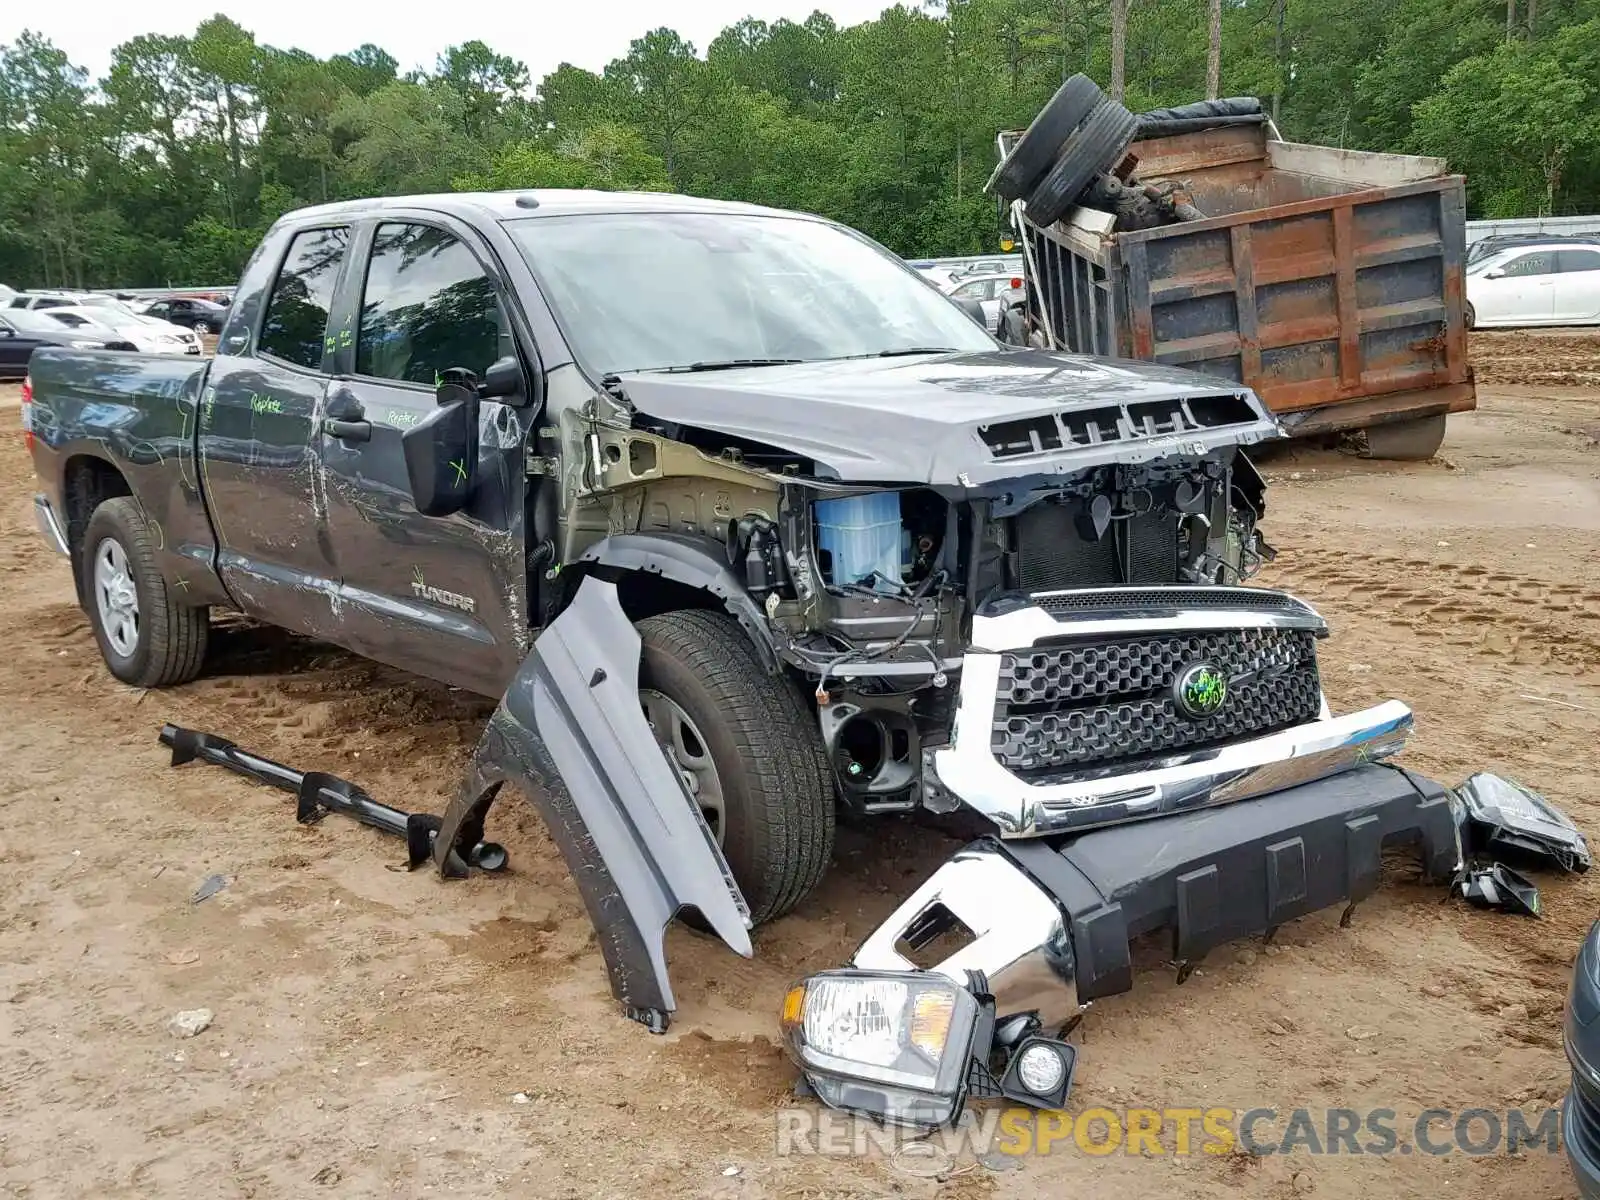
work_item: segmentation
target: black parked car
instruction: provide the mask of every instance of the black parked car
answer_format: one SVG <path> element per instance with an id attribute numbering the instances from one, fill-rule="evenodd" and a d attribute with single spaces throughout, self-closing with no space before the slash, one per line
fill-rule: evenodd
<path id="1" fill-rule="evenodd" d="M 29 361 L 33 350 L 42 346 L 60 346 L 133 351 L 137 348 L 108 328 L 97 326 L 69 327 L 29 310 L 8 310 L 0 314 L 0 378 L 22 378 L 27 374 Z"/>
<path id="2" fill-rule="evenodd" d="M 153 302 L 142 309 L 145 315 L 156 317 L 205 333 L 220 334 L 228 308 L 204 299 L 183 297 L 174 297 Z"/>
<path id="3" fill-rule="evenodd" d="M 1600 922 L 1594 923 L 1578 955 L 1565 1017 L 1564 1041 L 1572 1070 L 1572 1086 L 1564 1106 L 1562 1139 L 1583 1200 L 1600 1200 Z"/>

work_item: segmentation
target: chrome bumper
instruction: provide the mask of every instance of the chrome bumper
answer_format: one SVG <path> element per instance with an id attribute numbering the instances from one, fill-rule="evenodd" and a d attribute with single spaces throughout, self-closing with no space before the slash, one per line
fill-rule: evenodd
<path id="1" fill-rule="evenodd" d="M 951 743 L 928 754 L 935 792 L 941 788 L 990 820 L 1004 839 L 1074 832 L 1256 797 L 1385 759 L 1403 748 L 1413 723 L 1410 707 L 1395 700 L 1340 717 L 1330 716 L 1325 702 L 1320 719 L 1249 740 L 1170 754 L 1132 766 L 1111 765 L 1055 774 L 1048 783 L 1033 783 L 1018 776 L 995 759 L 990 740 L 1003 651 L 1022 650 L 1053 639 L 1227 628 L 1326 628 L 1316 612 L 1281 593 L 1264 592 L 1260 611 L 1237 606 L 1247 589 L 1225 589 L 1234 607 L 1201 610 L 1181 607 L 1158 613 L 1147 606 L 1160 589 L 1128 589 L 1131 598 L 1127 609 L 1092 614 L 1088 619 L 1059 620 L 1038 603 L 1052 596 L 1034 596 L 1035 605 L 974 621 L 974 650 L 964 657 Z M 1117 588 L 1076 594 L 1103 603 L 1115 598 Z"/>
<path id="2" fill-rule="evenodd" d="M 36 494 L 33 499 L 36 522 L 40 533 L 56 552 L 62 555 L 69 555 L 69 550 L 67 540 L 48 499 L 44 495 Z"/>

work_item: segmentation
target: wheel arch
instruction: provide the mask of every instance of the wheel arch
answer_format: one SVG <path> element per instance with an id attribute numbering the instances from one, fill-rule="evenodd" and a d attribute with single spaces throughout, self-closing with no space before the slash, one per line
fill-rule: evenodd
<path id="1" fill-rule="evenodd" d="M 132 486 L 120 469 L 107 459 L 94 454 L 80 452 L 67 457 L 62 470 L 62 504 L 63 530 L 68 547 L 75 587 L 80 604 L 85 603 L 82 578 L 82 560 L 84 539 L 90 519 L 97 508 L 106 500 L 122 496 L 134 497 Z"/>
<path id="2" fill-rule="evenodd" d="M 763 611 L 730 568 L 723 547 L 712 539 L 691 534 L 614 534 L 591 545 L 563 575 L 573 577 L 563 590 L 562 607 L 574 596 L 583 577 L 593 575 L 616 585 L 618 597 L 630 621 L 686 608 L 725 611 L 736 619 L 769 673 L 779 674 L 780 664 L 772 629 Z"/>

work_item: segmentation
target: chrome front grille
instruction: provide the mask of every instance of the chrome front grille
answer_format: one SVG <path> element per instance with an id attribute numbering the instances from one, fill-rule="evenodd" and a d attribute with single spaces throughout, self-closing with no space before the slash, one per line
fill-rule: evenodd
<path id="1" fill-rule="evenodd" d="M 1096 638 L 1002 653 L 990 742 L 995 757 L 1005 768 L 1023 774 L 1080 768 L 1225 743 L 1315 720 L 1320 713 L 1321 695 L 1313 632 L 1307 629 L 1233 628 Z M 1217 712 L 1196 718 L 1181 711 L 1174 690 L 1181 673 L 1201 663 L 1215 667 L 1228 681 L 1225 698 Z"/>

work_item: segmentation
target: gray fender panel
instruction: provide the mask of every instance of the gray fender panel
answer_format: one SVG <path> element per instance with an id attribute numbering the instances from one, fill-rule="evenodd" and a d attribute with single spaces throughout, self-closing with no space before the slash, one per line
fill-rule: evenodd
<path id="1" fill-rule="evenodd" d="M 675 1007 L 665 961 L 665 928 L 680 909 L 690 905 L 737 954 L 752 956 L 747 906 L 707 826 L 660 749 L 637 700 L 641 641 L 622 609 L 613 584 L 588 577 L 562 615 L 541 633 L 483 733 L 457 796 L 444 814 L 433 857 L 446 877 L 466 874 L 462 850 L 481 839 L 484 817 L 504 782 L 520 787 L 538 809 L 576 881 L 597 932 L 614 994 L 631 1016 L 660 1032 Z"/>
<path id="2" fill-rule="evenodd" d="M 707 591 L 721 599 L 727 611 L 739 621 L 769 671 L 778 670 L 778 661 L 768 624 L 759 606 L 728 566 L 724 550 L 708 538 L 683 534 L 618 534 L 600 540 L 583 553 L 579 561 L 606 567 L 645 572 Z"/>

